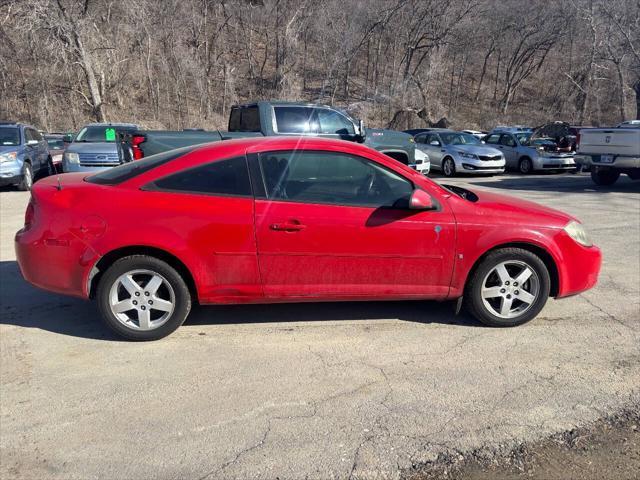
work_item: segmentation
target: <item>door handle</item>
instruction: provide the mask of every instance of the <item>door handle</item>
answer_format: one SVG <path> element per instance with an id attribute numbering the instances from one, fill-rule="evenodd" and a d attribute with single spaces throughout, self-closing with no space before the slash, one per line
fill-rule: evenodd
<path id="1" fill-rule="evenodd" d="M 294 232 L 303 230 L 306 226 L 299 223 L 288 222 L 286 223 L 275 223 L 270 225 L 270 229 L 277 231 Z"/>

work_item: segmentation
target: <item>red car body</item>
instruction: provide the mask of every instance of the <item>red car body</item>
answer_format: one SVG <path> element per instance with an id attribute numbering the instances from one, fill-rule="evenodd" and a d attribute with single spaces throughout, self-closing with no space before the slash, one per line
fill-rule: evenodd
<path id="1" fill-rule="evenodd" d="M 255 302 L 414 299 L 450 299 L 462 296 L 469 273 L 483 256 L 501 246 L 519 246 L 533 251 L 545 261 L 552 279 L 551 297 L 568 297 L 595 285 L 601 261 L 600 249 L 579 244 L 563 229 L 572 219 L 569 215 L 530 202 L 477 190 L 477 202 L 465 199 L 394 160 L 358 143 L 308 138 L 276 137 L 219 142 L 201 147 L 117 185 L 101 185 L 85 181 L 86 173 L 69 174 L 45 179 L 34 185 L 25 227 L 16 234 L 16 253 L 22 274 L 30 283 L 47 290 L 89 299 L 103 266 L 122 255 L 139 252 L 154 252 L 180 266 L 199 303 L 244 303 Z M 276 201 L 264 198 L 208 195 L 145 190 L 144 186 L 157 179 L 213 160 L 291 149 L 342 152 L 366 158 L 408 179 L 415 187 L 428 193 L 439 207 L 435 210 L 380 209 L 361 207 Z"/>

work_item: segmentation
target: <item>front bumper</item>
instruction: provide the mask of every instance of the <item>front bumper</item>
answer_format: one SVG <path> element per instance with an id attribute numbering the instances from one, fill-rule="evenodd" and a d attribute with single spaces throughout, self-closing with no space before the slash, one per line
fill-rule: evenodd
<path id="1" fill-rule="evenodd" d="M 558 298 L 575 295 L 591 288 L 595 286 L 597 282 L 602 260 L 602 252 L 597 246 L 585 247 L 579 244 L 570 237 L 563 230 L 556 238 L 557 244 L 562 255 L 556 262 L 559 278 Z"/>
<path id="2" fill-rule="evenodd" d="M 538 156 L 533 162 L 533 166 L 535 170 L 572 170 L 576 168 L 575 157 L 547 156 Z"/>
<path id="3" fill-rule="evenodd" d="M 62 166 L 62 170 L 64 173 L 83 172 L 97 172 L 105 170 L 113 167 L 113 165 L 103 166 L 105 167 L 88 166 L 84 166 L 80 164 L 75 163 L 71 163 L 63 159 Z"/>
<path id="4" fill-rule="evenodd" d="M 0 165 L 0 186 L 13 185 L 20 183 L 22 179 L 23 175 L 22 170 L 22 166 L 14 162 L 6 162 Z"/>
<path id="5" fill-rule="evenodd" d="M 472 174 L 492 174 L 503 173 L 505 169 L 505 160 L 484 160 L 467 158 L 456 156 L 454 159 L 456 167 L 456 171 L 459 173 Z"/>

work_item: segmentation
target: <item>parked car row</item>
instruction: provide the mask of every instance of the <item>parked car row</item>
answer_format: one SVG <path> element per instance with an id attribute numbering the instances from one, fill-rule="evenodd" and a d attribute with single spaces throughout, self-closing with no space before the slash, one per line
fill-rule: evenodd
<path id="1" fill-rule="evenodd" d="M 627 157 L 637 141 L 632 130 L 640 128 L 637 121 L 626 122 L 619 127 L 629 129 L 626 134 L 609 129 L 602 131 L 606 139 L 615 138 L 611 147 L 583 141 L 584 148 L 576 155 L 581 139 L 593 139 L 598 130 L 588 127 L 580 127 L 561 122 L 554 122 L 534 129 L 526 126 L 499 126 L 488 132 L 439 128 L 418 128 L 401 132 L 385 129 L 364 128 L 363 122 L 334 107 L 302 102 L 261 101 L 232 107 L 227 131 L 195 129 L 178 131 L 160 130 L 143 130 L 135 123 L 93 123 L 85 126 L 76 134 L 45 134 L 45 138 L 32 126 L 16 123 L 0 123 L 0 185 L 15 185 L 24 190 L 30 189 L 35 176 L 44 176 L 56 172 L 89 172 L 113 167 L 172 149 L 206 143 L 251 137 L 291 136 L 331 138 L 363 143 L 427 176 L 432 170 L 448 177 L 460 174 L 495 175 L 510 170 L 526 174 L 538 171 L 563 171 L 588 170 L 593 165 L 592 177 L 597 184 L 604 185 L 614 183 L 622 172 L 638 179 L 638 157 L 615 159 L 624 149 Z M 619 140 L 624 144 L 616 147 Z"/>

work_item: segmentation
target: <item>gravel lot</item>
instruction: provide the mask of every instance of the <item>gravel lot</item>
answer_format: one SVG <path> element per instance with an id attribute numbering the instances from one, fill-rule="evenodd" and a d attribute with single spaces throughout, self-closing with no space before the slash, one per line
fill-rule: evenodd
<path id="1" fill-rule="evenodd" d="M 1 358 L 0 477 L 5 478 L 325 478 L 394 478 L 417 472 L 441 456 L 478 449 L 503 449 L 566 431 L 640 403 L 640 183 L 624 179 L 611 188 L 595 188 L 587 175 L 549 175 L 524 177 L 507 175 L 499 177 L 454 180 L 447 182 L 489 188 L 559 208 L 581 218 L 604 253 L 604 263 L 598 287 L 582 295 L 550 303 L 535 321 L 514 329 L 486 329 L 464 314 L 455 317 L 451 303 L 418 302 L 319 304 L 196 308 L 187 324 L 166 340 L 143 344 L 118 341 L 101 326 L 94 304 L 37 290 L 22 281 L 15 260 L 12 235 L 21 225 L 28 194 L 4 189 L 0 192 L 0 334 Z"/>

